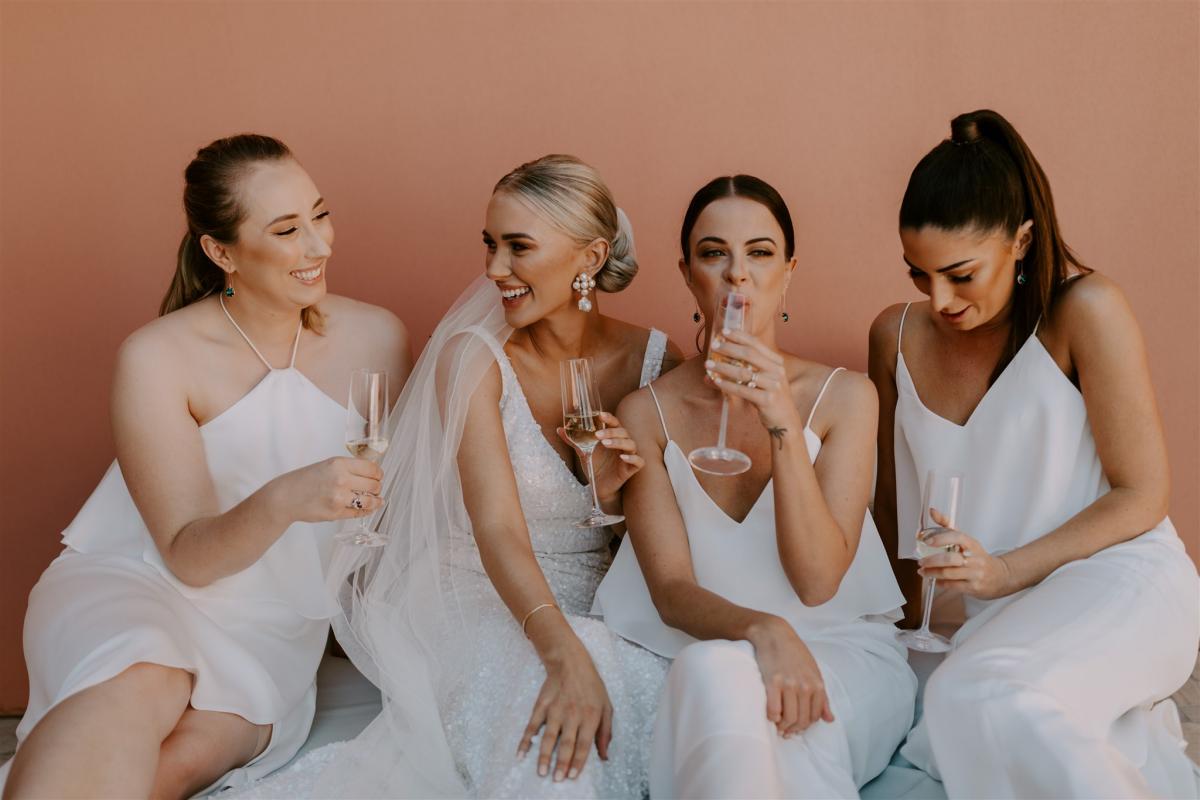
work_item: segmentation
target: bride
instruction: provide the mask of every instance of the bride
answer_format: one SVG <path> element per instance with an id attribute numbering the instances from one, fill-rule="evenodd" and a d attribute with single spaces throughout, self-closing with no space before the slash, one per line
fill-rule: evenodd
<path id="1" fill-rule="evenodd" d="M 621 291 L 637 272 L 630 229 L 595 170 L 572 157 L 551 155 L 519 167 L 498 182 L 485 215 L 486 275 L 468 289 L 439 325 L 406 388 L 384 470 L 389 510 L 380 523 L 392 539 L 379 555 L 342 551 L 346 566 L 330 578 L 354 573 L 342 594 L 346 615 L 337 632 L 357 665 L 383 690 L 384 710 L 356 740 L 320 749 L 253 791 L 268 796 L 642 797 L 646 794 L 648 745 L 667 662 L 611 633 L 601 621 L 586 616 L 611 558 L 612 528 L 576 528 L 593 503 L 576 454 L 562 435 L 558 361 L 590 356 L 600 401 L 608 408 L 682 358 L 661 332 L 647 330 L 601 315 L 590 290 Z M 644 464 L 616 417 L 605 413 L 606 430 L 596 451 L 595 488 L 605 512 L 619 512 L 619 487 Z"/>

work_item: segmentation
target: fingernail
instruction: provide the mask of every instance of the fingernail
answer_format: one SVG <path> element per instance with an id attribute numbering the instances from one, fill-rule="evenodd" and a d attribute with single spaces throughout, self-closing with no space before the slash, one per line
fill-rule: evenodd
<path id="1" fill-rule="evenodd" d="M 562 781 L 564 776 L 562 772 L 556 772 L 554 778 L 554 782 L 558 782 Z"/>
<path id="2" fill-rule="evenodd" d="M 633 458 L 631 455 L 625 454 L 621 454 L 620 457 L 623 460 L 627 462 L 631 462 Z"/>
<path id="3" fill-rule="evenodd" d="M 715 384 L 719 384 L 723 382 L 720 376 L 714 375 L 711 379 Z"/>
<path id="4" fill-rule="evenodd" d="M 578 768 L 572 768 L 569 773 L 568 777 L 571 779 L 577 778 L 579 774 Z"/>
<path id="5" fill-rule="evenodd" d="M 728 336 L 732 331 L 728 328 L 723 328 L 721 333 L 725 336 Z"/>
<path id="6" fill-rule="evenodd" d="M 705 365 L 706 369 L 711 369 L 715 367 L 716 362 L 710 359 L 705 361 Z"/>
<path id="7" fill-rule="evenodd" d="M 719 338 L 714 338 L 712 345 L 712 349 L 719 349 L 723 341 Z"/>
<path id="8" fill-rule="evenodd" d="M 545 777 L 548 773 L 548 767 L 544 765 L 539 765 L 538 770 L 538 775 L 541 777 Z"/>

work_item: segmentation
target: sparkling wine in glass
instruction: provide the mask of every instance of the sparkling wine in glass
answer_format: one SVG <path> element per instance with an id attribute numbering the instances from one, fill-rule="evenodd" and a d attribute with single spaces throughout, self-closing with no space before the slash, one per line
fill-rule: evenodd
<path id="1" fill-rule="evenodd" d="M 594 385 L 591 358 L 578 358 L 560 362 L 560 378 L 565 434 L 583 454 L 594 506 L 585 518 L 575 523 L 578 528 L 592 528 L 615 524 L 624 520 L 624 516 L 607 514 L 601 508 L 596 490 L 593 463 L 593 454 L 598 442 L 597 435 L 605 427 L 600 418 L 602 410 L 599 398 Z"/>
<path id="2" fill-rule="evenodd" d="M 955 524 L 961 493 L 962 478 L 958 475 L 950 475 L 931 470 L 927 474 L 922 493 L 921 520 L 916 536 L 916 553 L 918 559 L 944 552 L 956 551 L 956 546 L 932 546 L 926 540 L 931 536 L 952 530 Z M 945 652 L 951 649 L 951 643 L 947 638 L 932 632 L 929 627 L 936 583 L 936 579 L 929 578 L 924 596 L 922 625 L 918 631 L 906 630 L 898 632 L 897 638 L 910 649 L 926 652 Z M 932 518 L 935 510 L 948 524 L 944 527 Z"/>
<path id="3" fill-rule="evenodd" d="M 351 456 L 379 463 L 387 450 L 389 442 L 387 434 L 388 408 L 388 385 L 386 373 L 359 369 L 352 373 L 346 421 L 345 445 Z M 388 536 L 368 527 L 368 520 L 373 515 L 365 515 L 347 523 L 335 536 L 336 541 L 371 547 L 378 547 L 387 544 Z"/>
<path id="4" fill-rule="evenodd" d="M 740 451 L 726 445 L 729 410 L 729 399 L 727 395 L 723 395 L 717 445 L 698 448 L 688 454 L 689 461 L 695 469 L 710 474 L 728 476 L 741 474 L 751 467 L 751 458 Z M 744 330 L 748 324 L 749 297 L 733 291 L 720 300 L 710 336 L 709 359 L 738 366 L 746 366 L 744 362 L 729 357 L 711 345 L 724 330 Z"/>

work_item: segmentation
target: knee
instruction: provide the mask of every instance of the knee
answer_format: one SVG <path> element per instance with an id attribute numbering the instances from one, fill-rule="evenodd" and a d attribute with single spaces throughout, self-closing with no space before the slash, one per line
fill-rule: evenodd
<path id="1" fill-rule="evenodd" d="M 1027 735 L 1032 707 L 1042 705 L 1045 695 L 1038 685 L 1019 669 L 1006 667 L 1002 659 L 990 658 L 986 654 L 959 659 L 950 658 L 932 674 L 925 689 L 924 708 L 932 736 L 951 729 L 983 746 L 983 736 L 964 732 L 985 726 L 997 737 L 1019 737 Z"/>
<path id="2" fill-rule="evenodd" d="M 761 679 L 753 648 L 748 642 L 740 641 L 712 640 L 694 643 L 684 648 L 675 658 L 670 671 L 669 680 L 674 683 L 686 682 L 691 685 L 720 688 L 728 685 L 735 676 L 747 675 Z"/>
<path id="3" fill-rule="evenodd" d="M 142 662 L 129 667 L 108 682 L 123 699 L 132 698 L 134 705 L 126 706 L 142 708 L 165 726 L 161 732 L 164 738 L 176 724 L 190 701 L 193 679 L 191 674 L 185 670 Z"/>

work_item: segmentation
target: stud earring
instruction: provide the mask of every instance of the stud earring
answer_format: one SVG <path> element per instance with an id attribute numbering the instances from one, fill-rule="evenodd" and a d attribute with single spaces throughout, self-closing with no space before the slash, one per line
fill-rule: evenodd
<path id="1" fill-rule="evenodd" d="M 699 323 L 702 318 L 701 314 L 698 308 L 693 314 L 692 318 L 695 323 Z"/>
<path id="2" fill-rule="evenodd" d="M 1023 264 L 1021 261 L 1017 261 L 1018 273 L 1016 279 L 1016 283 L 1021 286 L 1027 285 L 1027 278 L 1024 273 Z"/>
<path id="3" fill-rule="evenodd" d="M 596 284 L 595 280 L 585 272 L 581 272 L 572 282 L 573 289 L 581 295 L 577 303 L 579 310 L 585 312 L 589 312 L 592 308 L 592 303 L 588 296 L 589 291 L 595 288 Z"/>

